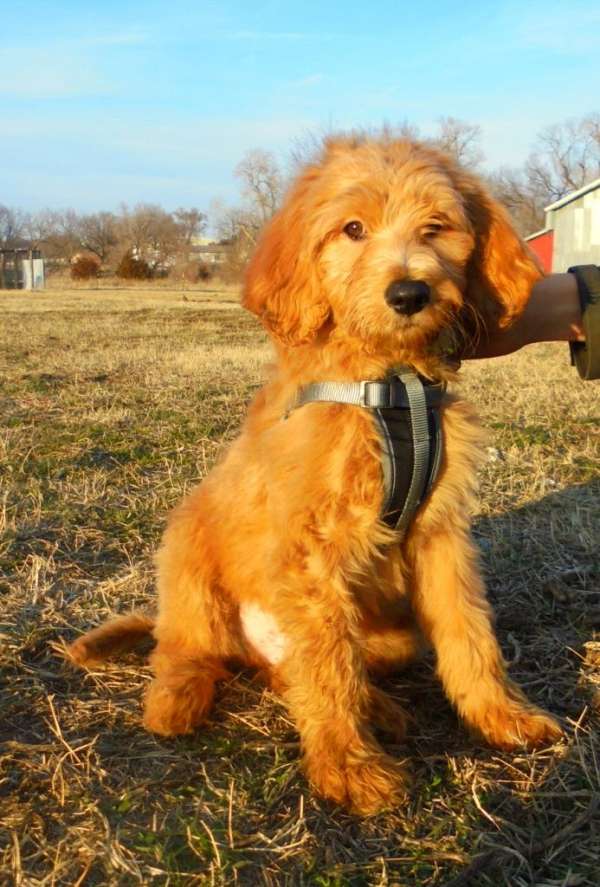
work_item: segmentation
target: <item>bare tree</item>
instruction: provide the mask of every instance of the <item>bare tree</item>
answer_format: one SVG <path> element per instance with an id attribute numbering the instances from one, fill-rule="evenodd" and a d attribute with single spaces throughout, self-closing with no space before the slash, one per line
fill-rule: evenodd
<path id="1" fill-rule="evenodd" d="M 221 209 L 216 221 L 216 226 L 219 239 L 225 243 L 231 243 L 240 236 L 250 243 L 254 243 L 260 230 L 260 224 L 255 214 L 250 210 L 237 207 L 225 207 Z"/>
<path id="2" fill-rule="evenodd" d="M 268 221 L 278 208 L 281 201 L 283 186 L 282 176 L 274 156 L 269 152 L 259 149 L 255 149 L 248 152 L 236 168 L 235 174 L 242 182 L 243 193 L 249 205 L 249 209 L 256 215 L 258 221 L 261 226 Z"/>
<path id="3" fill-rule="evenodd" d="M 600 152 L 600 113 L 592 113 L 583 118 L 582 126 L 587 136 L 595 145 L 597 150 Z"/>
<path id="4" fill-rule="evenodd" d="M 179 208 L 171 214 L 180 230 L 182 243 L 187 247 L 191 246 L 193 240 L 204 232 L 206 228 L 207 218 L 205 214 L 195 207 L 189 209 Z"/>
<path id="5" fill-rule="evenodd" d="M 449 116 L 438 119 L 439 132 L 431 140 L 435 145 L 453 157 L 457 162 L 466 167 L 475 168 L 480 165 L 484 158 L 480 145 L 481 137 L 481 126 Z"/>
<path id="6" fill-rule="evenodd" d="M 514 169 L 504 167 L 485 177 L 490 190 L 499 201 L 504 204 L 509 211 L 518 231 L 524 236 L 543 228 L 545 221 L 544 207 L 547 203 L 545 195 L 528 177 L 524 170 Z"/>
<path id="7" fill-rule="evenodd" d="M 119 246 L 122 254 L 129 252 L 136 258 L 143 260 L 153 269 L 170 264 L 179 251 L 181 242 L 180 230 L 173 217 L 159 206 L 151 204 L 139 204 L 130 210 L 126 205 L 122 205 L 119 223 Z"/>
<path id="8" fill-rule="evenodd" d="M 547 127 L 539 134 L 536 144 L 526 163 L 526 175 L 533 188 L 544 196 L 544 202 L 550 203 L 581 187 L 588 182 L 600 176 L 600 114 L 591 114 L 580 119 L 573 119 Z"/>
<path id="9" fill-rule="evenodd" d="M 216 201 L 212 208 L 215 215 L 215 225 L 220 242 L 229 246 L 228 258 L 223 269 L 224 275 L 233 280 L 239 279 L 249 259 L 261 229 L 261 225 L 255 213 L 250 210 L 240 208 L 222 207 Z"/>
<path id="10" fill-rule="evenodd" d="M 518 228 L 522 234 L 530 234 L 544 226 L 546 206 L 600 176 L 600 114 L 594 113 L 578 119 L 573 119 L 546 128 L 539 133 L 533 150 L 521 170 L 502 168 L 488 176 L 488 182 L 493 192 L 509 209 Z"/>
<path id="11" fill-rule="evenodd" d="M 232 279 L 240 275 L 247 261 L 262 228 L 277 210 L 281 202 L 284 187 L 283 176 L 273 155 L 260 149 L 255 149 L 247 153 L 235 169 L 235 176 L 242 181 L 242 190 L 245 203 L 242 207 L 223 207 L 217 201 L 213 202 L 212 213 L 216 218 L 216 226 L 219 238 L 229 246 L 229 259 L 224 273 Z"/>
<path id="12" fill-rule="evenodd" d="M 45 210 L 27 215 L 24 227 L 25 235 L 33 248 L 43 248 L 47 257 L 69 261 L 81 248 L 81 239 L 79 227 L 79 216 L 73 209 L 59 211 Z"/>
<path id="13" fill-rule="evenodd" d="M 73 208 L 54 211 L 47 210 L 32 217 L 31 224 L 32 237 L 37 233 L 40 244 L 43 244 L 48 255 L 65 260 L 69 262 L 81 249 L 81 237 L 80 218 Z"/>
<path id="14" fill-rule="evenodd" d="M 106 262 L 111 252 L 118 243 L 119 235 L 119 221 L 114 213 L 106 212 L 98 212 L 81 217 L 79 221 L 79 232 L 81 247 L 95 254 L 102 263 Z"/>
<path id="15" fill-rule="evenodd" d="M 4 247 L 10 247 L 24 236 L 27 217 L 21 210 L 11 208 L 0 204 L 0 245 Z"/>

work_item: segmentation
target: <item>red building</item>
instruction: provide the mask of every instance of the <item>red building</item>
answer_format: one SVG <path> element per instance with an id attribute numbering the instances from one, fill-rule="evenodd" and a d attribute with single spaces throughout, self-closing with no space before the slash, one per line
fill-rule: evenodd
<path id="1" fill-rule="evenodd" d="M 600 177 L 579 189 L 566 195 L 545 208 L 545 228 L 526 237 L 529 247 L 539 259 L 546 273 L 566 271 L 568 267 L 580 264 L 600 264 Z"/>
<path id="2" fill-rule="evenodd" d="M 532 234 L 525 238 L 530 248 L 540 261 L 544 272 L 551 273 L 553 260 L 554 231 L 550 228 L 546 228 Z"/>

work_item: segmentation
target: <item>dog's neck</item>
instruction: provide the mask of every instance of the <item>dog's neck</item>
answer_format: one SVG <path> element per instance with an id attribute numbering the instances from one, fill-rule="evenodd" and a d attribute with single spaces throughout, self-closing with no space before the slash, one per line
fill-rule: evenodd
<path id="1" fill-rule="evenodd" d="M 340 338 L 329 336 L 325 339 L 297 346 L 276 344 L 278 358 L 277 369 L 282 376 L 297 385 L 320 381 L 344 381 L 381 380 L 396 367 L 405 366 L 434 381 L 451 381 L 456 378 L 456 366 L 452 365 L 436 354 L 415 354 L 401 349 L 394 343 L 387 346 L 380 344 L 375 350 L 358 339 Z"/>

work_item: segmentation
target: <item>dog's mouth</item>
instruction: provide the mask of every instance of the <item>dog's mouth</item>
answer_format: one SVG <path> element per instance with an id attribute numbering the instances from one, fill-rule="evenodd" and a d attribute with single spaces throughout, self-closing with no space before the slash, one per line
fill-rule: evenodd
<path id="1" fill-rule="evenodd" d="M 385 291 L 385 302 L 395 313 L 402 337 L 416 335 L 422 347 L 428 352 L 451 362 L 456 360 L 464 345 L 465 334 L 458 305 L 438 292 L 433 286 L 422 279 L 396 279 L 389 283 Z"/>

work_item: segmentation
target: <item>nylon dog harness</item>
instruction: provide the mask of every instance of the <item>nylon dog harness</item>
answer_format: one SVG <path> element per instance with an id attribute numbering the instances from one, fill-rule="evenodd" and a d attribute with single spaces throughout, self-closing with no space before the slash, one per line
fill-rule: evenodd
<path id="1" fill-rule="evenodd" d="M 439 471 L 443 449 L 443 440 L 439 411 L 446 384 L 429 382 L 408 369 L 402 368 L 383 381 L 329 382 L 313 383 L 300 388 L 292 409 L 314 402 L 333 402 L 357 406 L 372 411 L 380 442 L 384 495 L 381 519 L 390 527 L 404 534 L 417 509 L 431 490 Z"/>

